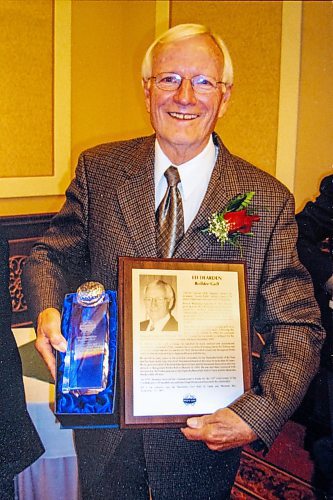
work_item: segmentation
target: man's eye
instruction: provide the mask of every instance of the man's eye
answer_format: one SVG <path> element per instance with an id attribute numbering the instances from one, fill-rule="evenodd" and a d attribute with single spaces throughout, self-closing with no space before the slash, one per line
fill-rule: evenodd
<path id="1" fill-rule="evenodd" d="M 178 83 L 178 79 L 174 75 L 171 75 L 163 77 L 160 81 L 162 83 Z"/>
<path id="2" fill-rule="evenodd" d="M 201 77 L 196 79 L 194 83 L 197 85 L 208 87 L 212 87 L 214 86 L 212 82 L 205 77 L 201 76 Z"/>

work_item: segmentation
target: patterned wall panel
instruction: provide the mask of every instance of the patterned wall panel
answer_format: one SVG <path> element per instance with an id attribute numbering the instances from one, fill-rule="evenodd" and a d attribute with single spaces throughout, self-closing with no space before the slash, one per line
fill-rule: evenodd
<path id="1" fill-rule="evenodd" d="M 0 224 L 1 230 L 8 239 L 10 255 L 9 257 L 10 277 L 10 282 L 9 286 L 12 304 L 12 327 L 20 327 L 31 325 L 31 321 L 29 315 L 22 285 L 21 279 L 24 263 L 35 241 L 42 235 L 49 225 L 51 219 L 54 214 L 43 214 L 39 215 L 4 217 L 0 217 Z"/>

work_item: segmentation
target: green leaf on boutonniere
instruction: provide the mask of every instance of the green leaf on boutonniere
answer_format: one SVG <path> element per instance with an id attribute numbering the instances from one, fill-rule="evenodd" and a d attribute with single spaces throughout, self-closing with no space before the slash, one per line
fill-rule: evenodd
<path id="1" fill-rule="evenodd" d="M 253 196 L 255 195 L 255 191 L 251 191 L 244 194 L 239 194 L 231 200 L 229 202 L 224 211 L 224 213 L 228 212 L 232 212 L 241 210 L 246 209 L 252 200 Z"/>
<path id="2" fill-rule="evenodd" d="M 242 247 L 239 240 L 241 236 L 254 236 L 252 230 L 252 224 L 259 221 L 260 217 L 254 213 L 254 210 L 246 210 L 250 204 L 255 193 L 254 190 L 246 193 L 237 195 L 229 201 L 225 209 L 221 212 L 212 214 L 208 221 L 209 223 L 208 227 L 202 230 L 203 232 L 207 232 L 215 236 L 222 246 L 226 243 L 229 243 L 239 249 L 242 257 Z"/>

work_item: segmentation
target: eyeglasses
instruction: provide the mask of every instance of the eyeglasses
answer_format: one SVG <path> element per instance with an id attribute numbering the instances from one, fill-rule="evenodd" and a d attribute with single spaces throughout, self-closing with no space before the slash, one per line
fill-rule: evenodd
<path id="1" fill-rule="evenodd" d="M 158 304 L 159 305 L 160 305 L 165 301 L 170 299 L 166 298 L 154 298 L 146 297 L 145 299 L 144 297 L 144 302 L 151 304 L 153 302 Z"/>
<path id="2" fill-rule="evenodd" d="M 151 77 L 147 80 L 155 80 L 155 83 L 158 88 L 165 91 L 175 91 L 181 87 L 183 80 L 189 80 L 195 93 L 207 94 L 211 93 L 217 89 L 219 84 L 226 85 L 223 81 L 217 81 L 211 77 L 203 75 L 196 75 L 191 78 L 187 78 L 183 77 L 176 73 L 161 73 L 154 77 Z"/>

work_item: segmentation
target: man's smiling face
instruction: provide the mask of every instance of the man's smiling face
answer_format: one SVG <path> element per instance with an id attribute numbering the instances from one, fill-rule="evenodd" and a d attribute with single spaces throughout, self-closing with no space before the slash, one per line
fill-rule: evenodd
<path id="1" fill-rule="evenodd" d="M 211 93 L 205 94 L 195 93 L 189 79 L 197 75 L 203 75 L 211 77 L 217 81 L 221 81 L 223 66 L 223 55 L 212 39 L 207 35 L 199 35 L 158 46 L 155 51 L 153 59 L 152 76 L 167 72 L 176 73 L 185 78 L 179 88 L 173 91 L 167 91 L 157 88 L 154 80 L 145 83 L 145 97 L 147 110 L 150 114 L 150 119 L 160 145 L 165 154 L 176 164 L 184 163 L 198 154 L 204 149 L 215 126 L 217 120 L 223 113 L 224 105 L 223 86 L 219 85 Z"/>

